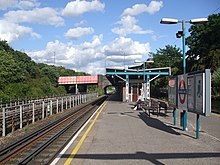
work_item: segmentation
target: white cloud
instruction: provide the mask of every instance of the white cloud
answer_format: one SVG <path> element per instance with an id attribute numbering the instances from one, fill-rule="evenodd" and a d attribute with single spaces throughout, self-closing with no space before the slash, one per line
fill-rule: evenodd
<path id="1" fill-rule="evenodd" d="M 129 8 L 125 9 L 122 15 L 124 16 L 131 15 L 129 16 L 134 16 L 140 14 L 144 12 L 151 14 L 153 14 L 159 11 L 163 6 L 163 2 L 161 1 L 151 1 L 148 7 L 146 4 L 137 4 L 133 6 L 131 7 L 133 8 Z"/>
<path id="2" fill-rule="evenodd" d="M 19 24 L 12 23 L 5 20 L 0 20 L 0 38 L 1 40 L 5 40 L 9 42 L 9 43 L 22 37 L 29 34 L 34 38 L 37 39 L 35 38 L 39 38 L 42 37 L 38 34 L 34 32 L 33 32 L 32 28 L 18 25 Z"/>
<path id="3" fill-rule="evenodd" d="M 79 22 L 74 24 L 75 27 L 77 27 L 87 23 L 87 21 L 86 20 L 82 20 Z"/>
<path id="4" fill-rule="evenodd" d="M 122 25 L 119 27 L 114 28 L 113 27 L 112 32 L 121 36 L 126 36 L 128 34 L 148 34 L 154 32 L 151 30 L 144 30 L 139 26 L 135 24 L 138 22 L 136 18 L 128 15 L 127 16 L 123 16 L 119 22 L 116 23 Z"/>
<path id="5" fill-rule="evenodd" d="M 77 39 L 82 37 L 86 35 L 92 34 L 94 31 L 94 29 L 90 27 L 86 28 L 78 27 L 76 28 L 70 29 L 65 33 L 65 37 L 69 39 Z"/>
<path id="6" fill-rule="evenodd" d="M 5 10 L 9 8 L 16 8 L 25 9 L 37 7 L 41 4 L 36 0 L 18 0 L 20 1 L 16 0 L 0 0 L 0 10 Z"/>
<path id="7" fill-rule="evenodd" d="M 104 46 L 104 51 L 107 57 L 108 65 L 116 65 L 116 64 L 120 66 L 123 65 L 125 59 L 126 66 L 134 63 L 134 60 L 141 60 L 144 56 L 148 56 L 148 55 L 150 51 L 150 44 L 148 43 L 141 43 L 137 41 L 133 41 L 131 38 L 119 37 L 120 38 L 116 38 L 113 42 L 108 45 Z"/>
<path id="8" fill-rule="evenodd" d="M 68 44 L 58 41 L 59 40 L 48 42 L 44 50 L 38 51 L 26 52 L 35 62 L 41 63 L 54 64 L 54 52 L 55 54 L 55 65 L 63 66 L 67 68 L 85 72 L 93 75 L 98 74 L 105 74 L 105 66 L 110 67 L 115 66 L 120 67 L 124 67 L 124 57 L 125 59 L 125 65 L 133 65 L 135 60 L 139 60 L 146 59 L 150 50 L 150 43 L 141 43 L 137 41 L 134 41 L 130 38 L 126 38 L 122 37 L 114 39 L 110 44 L 102 45 L 103 35 L 98 35 L 100 36 L 95 35 L 91 40 L 78 45 Z"/>
<path id="9" fill-rule="evenodd" d="M 67 68 L 83 71 L 92 74 L 98 73 L 98 70 L 103 70 L 104 67 L 103 60 L 105 57 L 104 53 L 102 51 L 102 35 L 98 35 L 100 36 L 94 36 L 91 42 L 86 42 L 79 45 L 66 44 L 59 41 L 58 40 L 54 41 L 48 42 L 46 47 L 45 50 L 28 52 L 27 53 L 33 60 L 39 63 L 43 63 L 54 64 L 54 52 L 55 54 L 55 61 L 56 65 L 63 66 Z"/>
<path id="10" fill-rule="evenodd" d="M 10 11 L 3 15 L 6 17 L 4 18 L 11 22 L 19 23 L 23 22 L 27 22 L 43 24 L 47 24 L 51 25 L 60 26 L 64 25 L 64 20 L 63 18 L 59 16 L 59 12 L 52 8 L 47 7 L 43 8 L 36 8 L 32 10 L 24 10 Z"/>
<path id="11" fill-rule="evenodd" d="M 63 10 L 62 13 L 65 16 L 72 17 L 76 17 L 83 14 L 84 13 L 92 11 L 103 11 L 105 7 L 105 4 L 104 4 L 97 0 L 94 0 L 90 2 L 91 1 L 79 0 L 75 0 L 77 1 L 73 1 L 69 2 Z"/>
<path id="12" fill-rule="evenodd" d="M 11 6 L 13 6 L 17 4 L 18 3 L 14 0 L 1 0 L 0 3 L 0 10 L 5 10 Z"/>
<path id="13" fill-rule="evenodd" d="M 35 7 L 39 7 L 40 5 L 40 3 L 38 1 L 34 0 L 20 0 L 18 3 L 18 8 L 25 9 L 34 8 Z"/>
<path id="14" fill-rule="evenodd" d="M 166 37 L 163 35 L 157 35 L 155 34 L 151 36 L 152 40 L 155 41 L 159 40 L 161 38 Z"/>

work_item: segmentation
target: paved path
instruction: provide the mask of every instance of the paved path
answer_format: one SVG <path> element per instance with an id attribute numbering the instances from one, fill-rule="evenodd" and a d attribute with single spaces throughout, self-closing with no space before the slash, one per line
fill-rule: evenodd
<path id="1" fill-rule="evenodd" d="M 134 111 L 131 104 L 117 101 L 116 96 L 112 96 L 106 107 L 100 114 L 88 135 L 76 154 L 71 161 L 71 164 L 82 165 L 132 165 L 137 164 L 141 165 L 152 164 L 160 164 L 158 165 L 167 164 L 191 164 L 189 165 L 196 164 L 220 164 L 220 143 L 219 139 L 214 137 L 205 131 L 201 131 L 199 140 L 195 139 L 195 133 L 193 121 L 191 125 L 191 114 L 189 117 L 188 132 L 183 131 L 178 122 L 176 127 L 172 125 L 173 118 L 172 117 L 172 113 L 168 113 L 168 116 L 161 116 L 153 115 L 149 118 L 146 114 L 140 111 Z M 67 158 L 71 157 L 71 153 L 85 132 L 84 130 L 73 144 L 62 157 L 58 163 L 63 165 Z M 207 127 L 202 125 L 202 129 Z M 216 118 L 220 124 L 219 118 Z"/>

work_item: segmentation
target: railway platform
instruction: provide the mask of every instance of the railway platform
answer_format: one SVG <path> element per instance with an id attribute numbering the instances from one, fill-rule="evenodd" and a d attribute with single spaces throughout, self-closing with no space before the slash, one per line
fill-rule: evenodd
<path id="1" fill-rule="evenodd" d="M 116 95 L 112 95 L 104 106 L 104 107 L 99 110 L 81 132 L 58 157 L 52 164 L 56 164 L 97 165 L 120 165 L 118 164 L 132 165 L 137 164 L 141 165 L 152 164 L 191 164 L 219 164 L 220 160 L 220 140 L 218 136 L 220 131 L 219 127 L 213 126 L 211 122 L 215 122 L 220 124 L 220 116 L 212 116 L 208 119 L 203 120 L 208 123 L 201 123 L 200 139 L 195 139 L 195 129 L 193 121 L 189 119 L 188 126 L 188 131 L 182 131 L 182 129 L 179 125 L 179 119 L 177 116 L 177 126 L 173 125 L 172 111 L 168 111 L 167 115 L 160 114 L 148 116 L 142 111 L 134 111 L 132 103 L 125 103 L 118 101 Z M 210 131 L 212 127 L 217 133 L 213 135 Z M 210 124 L 210 128 L 206 126 Z"/>

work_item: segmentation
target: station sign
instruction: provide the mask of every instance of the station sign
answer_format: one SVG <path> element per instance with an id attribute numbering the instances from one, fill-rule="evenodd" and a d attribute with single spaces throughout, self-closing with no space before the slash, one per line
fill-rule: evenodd
<path id="1" fill-rule="evenodd" d="M 177 107 L 177 77 L 171 77 L 169 81 L 168 88 L 168 99 L 169 105 L 175 108 Z"/>
<path id="2" fill-rule="evenodd" d="M 194 113 L 206 116 L 209 116 L 211 113 L 211 76 L 210 69 L 207 69 L 203 71 L 198 71 L 182 75 L 179 75 L 175 77 L 171 77 L 169 81 L 168 93 L 168 97 L 169 103 L 170 105 L 179 109 L 183 110 L 187 110 Z"/>
<path id="3" fill-rule="evenodd" d="M 177 105 L 179 106 L 176 106 L 180 109 L 185 110 L 187 109 L 187 74 L 183 74 L 185 75 L 179 75 L 178 78 L 177 93 L 177 100 L 178 104 Z"/>
<path id="4" fill-rule="evenodd" d="M 187 79 L 188 97 L 188 111 L 191 112 L 202 115 L 207 116 L 209 116 L 211 112 L 211 76 L 210 69 L 206 69 L 205 71 L 201 71 L 190 73 L 188 75 Z"/>

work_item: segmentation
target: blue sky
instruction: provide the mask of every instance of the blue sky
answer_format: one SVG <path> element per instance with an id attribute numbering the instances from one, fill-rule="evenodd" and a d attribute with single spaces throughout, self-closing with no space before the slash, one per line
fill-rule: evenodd
<path id="1" fill-rule="evenodd" d="M 216 14 L 220 12 L 220 0 L 157 0 L 98 0 L 77 0 L 73 1 L 69 0 L 0 0 L 0 40 L 6 40 L 14 49 L 26 52 L 35 62 L 42 63 L 53 64 L 71 69 L 82 71 L 92 74 L 103 74 L 105 71 L 105 66 L 110 67 L 124 67 L 124 58 L 126 66 L 134 64 L 134 60 L 147 60 L 149 52 L 156 52 L 157 49 L 162 48 L 169 44 L 181 48 L 181 39 L 176 38 L 175 33 L 181 29 L 181 24 L 169 25 L 160 24 L 160 19 L 164 17 L 175 18 L 179 20 L 188 20 L 196 18 L 207 17 L 212 14 Z M 191 26 L 187 23 L 186 29 Z"/>

